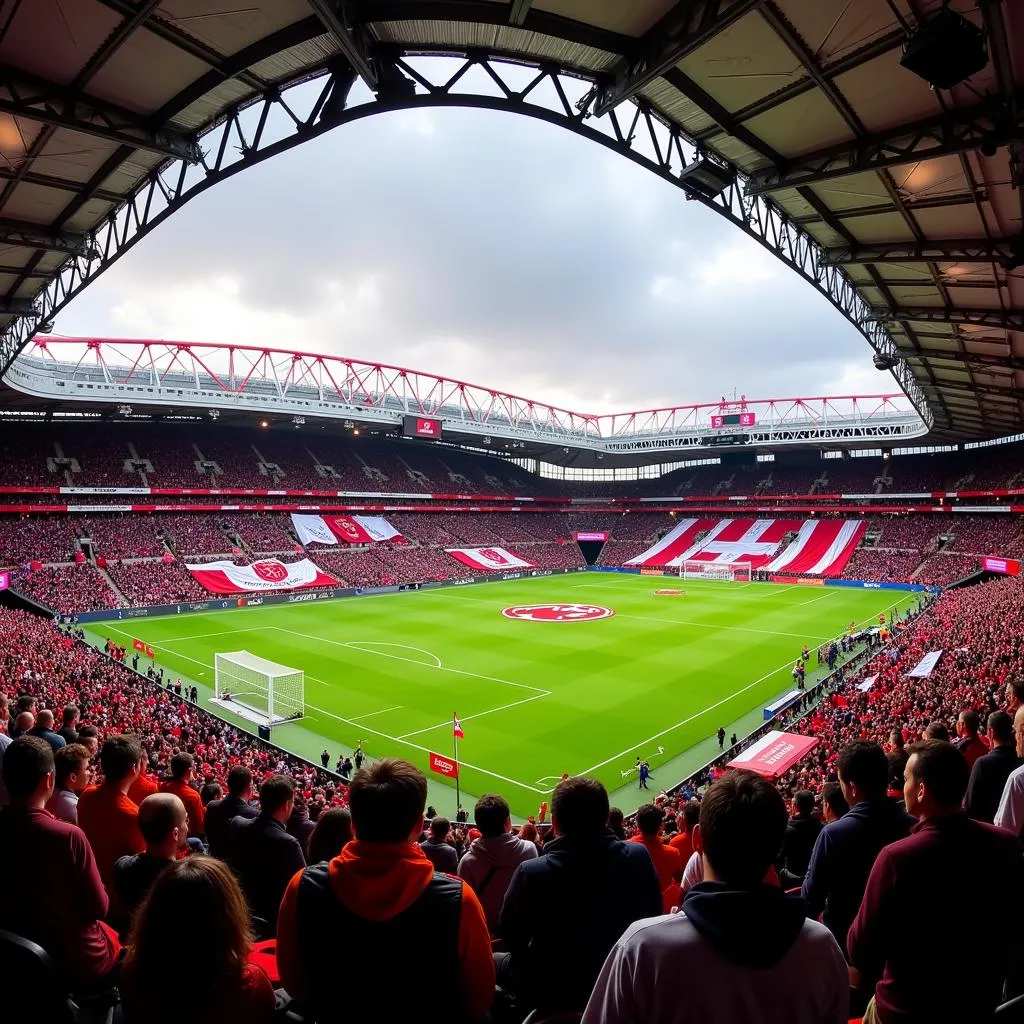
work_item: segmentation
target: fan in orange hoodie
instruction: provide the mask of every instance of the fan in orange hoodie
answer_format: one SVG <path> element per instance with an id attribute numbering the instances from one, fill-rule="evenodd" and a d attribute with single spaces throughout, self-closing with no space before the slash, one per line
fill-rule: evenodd
<path id="1" fill-rule="evenodd" d="M 278 918 L 277 949 L 279 972 L 285 987 L 306 1014 L 322 1024 L 364 1019 L 467 1022 L 485 1019 L 493 999 L 496 976 L 485 914 L 474 892 L 462 880 L 436 871 L 415 842 L 422 831 L 428 784 L 420 769 L 397 759 L 381 759 L 357 774 L 348 791 L 355 837 L 332 862 L 312 865 L 293 877 L 285 893 Z"/>

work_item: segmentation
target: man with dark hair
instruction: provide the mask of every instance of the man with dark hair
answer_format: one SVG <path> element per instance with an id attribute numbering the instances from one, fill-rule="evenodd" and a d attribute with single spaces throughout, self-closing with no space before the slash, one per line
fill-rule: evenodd
<path id="1" fill-rule="evenodd" d="M 78 731 L 78 742 L 85 746 L 89 752 L 90 758 L 95 757 L 99 749 L 99 737 L 98 728 L 93 725 L 87 725 L 82 727 Z"/>
<path id="2" fill-rule="evenodd" d="M 79 738 L 77 726 L 80 715 L 79 708 L 75 705 L 69 704 L 63 709 L 62 716 L 62 723 L 59 733 L 67 744 L 77 743 Z"/>
<path id="3" fill-rule="evenodd" d="M 808 906 L 808 916 L 820 919 L 829 928 L 844 951 L 849 926 L 857 912 L 867 879 L 879 851 L 888 844 L 907 835 L 914 822 L 887 794 L 888 763 L 885 753 L 877 743 L 865 740 L 854 740 L 839 751 L 837 769 L 840 785 L 850 811 L 839 820 L 826 825 L 817 837 L 802 887 L 802 895 Z"/>
<path id="4" fill-rule="evenodd" d="M 683 806 L 680 812 L 676 813 L 677 834 L 671 838 L 669 845 L 678 852 L 684 869 L 693 853 L 692 837 L 694 829 L 699 822 L 700 804 L 698 800 L 689 800 Z"/>
<path id="5" fill-rule="evenodd" d="M 497 935 L 502 904 L 516 867 L 522 862 L 534 859 L 538 856 L 536 844 L 519 839 L 512 831 L 509 805 L 503 797 L 493 794 L 481 796 L 474 808 L 474 821 L 482 836 L 473 840 L 458 866 L 458 875 L 470 885 L 482 904 L 491 934 Z"/>
<path id="6" fill-rule="evenodd" d="M 188 845 L 188 816 L 185 806 L 177 796 L 171 793 L 157 793 L 145 798 L 139 807 L 138 824 L 147 846 L 142 853 L 119 858 L 114 867 L 114 886 L 123 909 L 130 914 L 138 907 L 161 872 L 172 863 Z"/>
<path id="7" fill-rule="evenodd" d="M 54 730 L 55 720 L 53 712 L 47 709 L 40 710 L 34 726 L 28 734 L 42 739 L 49 744 L 55 752 L 66 745 L 64 738 Z"/>
<path id="8" fill-rule="evenodd" d="M 178 797 L 185 807 L 189 821 L 189 838 L 201 839 L 205 832 L 205 811 L 198 792 L 193 786 L 194 759 L 192 755 L 187 753 L 179 753 L 172 756 L 170 764 L 170 778 L 159 783 L 159 791 L 172 794 Z"/>
<path id="9" fill-rule="evenodd" d="M 771 783 L 752 772 L 735 771 L 714 782 L 702 802 L 699 823 L 694 832 L 694 846 L 704 859 L 703 880 L 686 893 L 680 913 L 636 922 L 629 927 L 611 950 L 586 1008 L 582 1024 L 718 1024 L 786 1022 L 790 1024 L 845 1024 L 848 1018 L 848 972 L 841 951 L 826 927 L 807 918 L 802 900 L 762 881 L 783 842 L 787 819 L 784 801 Z"/>
<path id="10" fill-rule="evenodd" d="M 255 818 L 237 817 L 230 822 L 228 833 L 228 860 L 243 888 L 253 915 L 266 921 L 272 930 L 275 926 L 282 897 L 291 878 L 305 866 L 305 860 L 300 842 L 286 831 L 286 824 L 294 806 L 294 782 L 288 777 L 275 775 L 263 782 L 260 788 L 260 812 Z"/>
<path id="11" fill-rule="evenodd" d="M 1012 771 L 1007 778 L 993 821 L 996 826 L 1006 829 L 1019 837 L 1024 833 L 1024 763 Z M 1016 709 L 1013 720 L 1013 726 L 1017 754 L 1024 760 L 1024 703 Z"/>
<path id="12" fill-rule="evenodd" d="M 828 781 L 822 789 L 822 812 L 825 825 L 838 820 L 849 812 L 849 805 L 843 793 L 841 785 L 836 781 Z M 887 763 L 889 763 L 890 753 L 887 757 Z"/>
<path id="13" fill-rule="evenodd" d="M 89 781 L 89 755 L 85 747 L 76 743 L 67 744 L 55 752 L 55 790 L 45 808 L 58 819 L 77 825 L 78 821 L 77 806 L 81 794 L 87 788 Z"/>
<path id="14" fill-rule="evenodd" d="M 79 824 L 90 841 L 101 877 L 107 887 L 108 894 L 113 894 L 113 865 L 120 857 L 141 852 L 146 846 L 137 824 L 138 806 L 128 798 L 127 793 L 138 775 L 142 748 L 137 737 L 128 735 L 114 735 L 105 741 L 100 752 L 100 764 L 104 778 L 100 784 L 88 787 L 81 795 L 78 805 Z"/>
<path id="15" fill-rule="evenodd" d="M 950 735 L 947 726 L 942 721 L 931 721 L 925 728 L 922 733 L 922 739 L 925 741 L 936 740 L 946 742 L 950 741 Z"/>
<path id="16" fill-rule="evenodd" d="M 420 843 L 421 850 L 437 871 L 455 874 L 458 866 L 458 858 L 455 848 L 446 841 L 450 828 L 449 820 L 442 816 L 437 816 L 429 824 L 427 838 Z"/>
<path id="17" fill-rule="evenodd" d="M 815 804 L 814 795 L 811 791 L 803 789 L 797 791 L 793 799 L 792 814 L 787 823 L 785 835 L 777 866 L 781 885 L 784 890 L 795 888 L 802 884 L 818 835 L 822 828 L 822 824 L 814 815 Z"/>
<path id="18" fill-rule="evenodd" d="M 683 864 L 678 850 L 666 845 L 661 836 L 665 815 L 661 807 L 651 804 L 645 804 L 639 808 L 636 814 L 636 822 L 640 832 L 629 841 L 642 845 L 648 852 L 659 878 L 659 886 L 664 897 L 682 878 Z"/>
<path id="19" fill-rule="evenodd" d="M 36 713 L 38 709 L 38 702 L 36 697 L 28 694 L 22 694 L 17 698 L 14 709 L 10 713 L 10 720 L 8 730 L 9 735 L 14 739 L 26 732 L 34 726 Z M 29 720 L 24 718 L 25 714 L 31 718 L 31 724 L 26 724 Z M 22 724 L 18 725 L 20 719 Z"/>
<path id="20" fill-rule="evenodd" d="M 12 742 L 5 752 L 2 774 L 12 803 L 0 815 L 0 877 L 6 880 L 4 896 L 0 903 L 0 927 L 36 942 L 50 954 L 62 975 L 75 987 L 103 983 L 116 965 L 120 947 L 112 931 L 101 922 L 108 912 L 108 901 L 89 842 L 80 828 L 56 819 L 44 809 L 54 787 L 54 754 L 46 741 L 26 736 Z M 19 984 L 19 979 L 9 974 L 8 983 Z"/>
<path id="21" fill-rule="evenodd" d="M 969 768 L 973 768 L 974 763 L 982 756 L 988 753 L 990 747 L 979 734 L 980 726 L 980 717 L 976 711 L 968 709 L 961 712 L 958 717 L 956 725 L 956 733 L 958 738 L 954 745 L 964 757 Z"/>
<path id="22" fill-rule="evenodd" d="M 551 803 L 554 838 L 545 842 L 542 855 L 519 865 L 512 878 L 500 917 L 500 932 L 508 952 L 499 956 L 499 983 L 518 994 L 522 1010 L 539 1007 L 544 1010 L 579 1009 L 584 1006 L 608 951 L 627 926 L 638 919 L 662 913 L 662 892 L 648 851 L 638 844 L 621 841 L 608 830 L 609 798 L 601 782 L 581 776 L 562 780 L 554 790 Z"/>
<path id="23" fill-rule="evenodd" d="M 989 715 L 988 722 L 988 737 L 991 750 L 977 759 L 972 767 L 964 804 L 966 812 L 973 819 L 989 823 L 993 823 L 1008 776 L 1023 763 L 1015 745 L 1013 721 L 1006 712 L 998 711 Z"/>
<path id="24" fill-rule="evenodd" d="M 961 809 L 969 775 L 966 761 L 954 747 L 943 741 L 926 741 L 910 747 L 903 794 L 909 811 L 920 820 L 912 835 L 883 849 L 872 868 L 859 910 L 848 937 L 851 978 L 874 986 L 874 996 L 864 1015 L 866 1024 L 926 1021 L 987 1021 L 1000 1001 L 1005 977 L 1018 968 L 1024 916 L 1024 860 L 1017 838 L 990 825 L 970 819 Z M 951 880 L 963 877 L 964 868 L 970 871 L 971 917 L 969 935 L 965 934 L 964 923 L 937 894 L 949 891 Z M 942 979 L 970 978 L 970 985 L 944 984 Z"/>
<path id="25" fill-rule="evenodd" d="M 259 810 L 250 803 L 253 797 L 253 780 L 251 770 L 242 766 L 234 766 L 229 772 L 227 778 L 227 795 L 220 799 L 213 800 L 205 807 L 205 828 L 210 855 L 222 858 L 227 857 L 229 826 L 233 818 L 251 819 L 257 817 Z"/>
<path id="26" fill-rule="evenodd" d="M 307 1016 L 321 1024 L 363 1020 L 396 1021 L 427 1020 L 458 1024 L 485 1019 L 494 995 L 494 966 L 484 913 L 472 889 L 461 880 L 435 871 L 415 841 L 423 829 L 427 784 L 422 771 L 405 762 L 384 757 L 358 771 L 348 792 L 355 836 L 332 861 L 312 865 L 292 878 L 282 903 L 277 940 L 277 956 L 282 982 Z M 337 986 L 337 937 L 358 936 L 346 950 L 344 994 L 340 999 Z M 381 984 L 381 957 L 401 968 L 390 982 Z"/>

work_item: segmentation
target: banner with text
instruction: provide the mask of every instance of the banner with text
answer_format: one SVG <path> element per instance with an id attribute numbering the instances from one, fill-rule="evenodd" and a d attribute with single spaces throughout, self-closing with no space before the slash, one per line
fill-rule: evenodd
<path id="1" fill-rule="evenodd" d="M 404 537 L 384 517 L 364 515 L 341 515 L 327 516 L 293 513 L 291 517 L 293 526 L 300 541 L 304 544 L 315 543 L 327 545 L 348 544 L 367 544 L 388 541 L 404 541 Z"/>
<path id="2" fill-rule="evenodd" d="M 459 774 L 459 767 L 458 762 L 451 758 L 432 752 L 429 755 L 430 760 L 429 762 L 430 770 L 443 776 L 450 778 L 458 778 Z"/>
<path id="3" fill-rule="evenodd" d="M 907 675 L 913 678 L 926 678 L 930 677 L 943 653 L 943 649 L 928 652 L 919 662 Z"/>
<path id="4" fill-rule="evenodd" d="M 187 564 L 186 568 L 207 591 L 217 594 L 227 594 L 247 592 L 264 592 L 305 588 L 338 586 L 340 581 L 323 572 L 309 558 L 292 563 L 284 563 L 275 558 L 269 558 L 241 566 L 227 560 L 196 564 Z"/>
<path id="5" fill-rule="evenodd" d="M 815 737 L 792 734 L 772 730 L 728 763 L 727 767 L 748 770 L 769 778 L 778 778 L 791 768 L 819 743 L 819 739 Z"/>

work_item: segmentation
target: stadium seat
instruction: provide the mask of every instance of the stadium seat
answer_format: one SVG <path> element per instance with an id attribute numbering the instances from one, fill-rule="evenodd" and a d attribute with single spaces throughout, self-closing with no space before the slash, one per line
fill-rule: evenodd
<path id="1" fill-rule="evenodd" d="M 110 1024 L 113 1018 L 113 1007 L 117 998 L 113 989 L 86 997 L 73 998 L 48 953 L 36 943 L 0 928 L 0 961 L 4 966 L 5 981 L 3 1002 L 4 1018 L 11 1021 L 34 1020 L 45 1021 L 49 1024 Z"/>

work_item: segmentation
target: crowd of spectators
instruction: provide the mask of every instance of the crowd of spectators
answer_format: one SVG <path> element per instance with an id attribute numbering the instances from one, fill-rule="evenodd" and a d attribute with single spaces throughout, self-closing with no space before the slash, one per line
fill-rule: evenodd
<path id="1" fill-rule="evenodd" d="M 152 561 L 108 562 L 105 569 L 116 586 L 132 606 L 149 606 L 206 600 L 210 595 L 179 562 L 165 563 L 161 560 Z"/>
<path id="2" fill-rule="evenodd" d="M 238 536 L 251 551 L 257 554 L 292 552 L 295 548 L 297 542 L 290 530 L 290 517 L 283 513 L 256 513 L 244 514 L 236 513 L 222 517 L 223 524 L 230 536 Z"/>
<path id="3" fill-rule="evenodd" d="M 80 547 L 73 517 L 62 515 L 24 515 L 0 518 L 0 565 L 19 565 L 32 560 L 56 563 L 72 562 Z"/>
<path id="4" fill-rule="evenodd" d="M 151 516 L 128 513 L 106 516 L 93 516 L 74 521 L 73 525 L 82 536 L 91 539 L 94 553 L 108 559 L 151 557 L 162 555 L 165 549 L 161 541 L 156 535 L 156 524 Z"/>
<path id="5" fill-rule="evenodd" d="M 13 579 L 11 585 L 32 600 L 52 610 L 66 614 L 116 607 L 119 603 L 116 596 L 97 568 L 90 563 L 65 565 L 46 566 L 34 571 L 19 571 Z"/>

